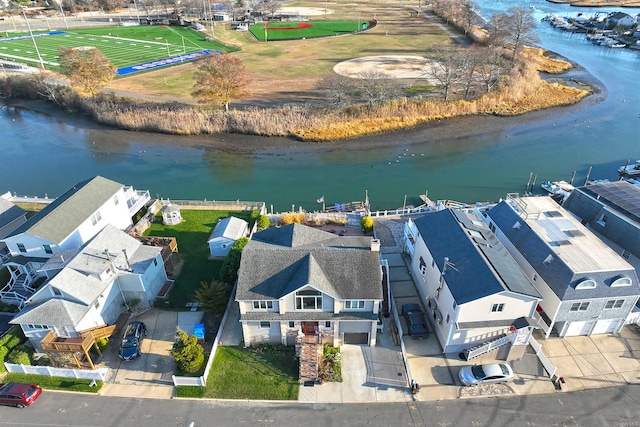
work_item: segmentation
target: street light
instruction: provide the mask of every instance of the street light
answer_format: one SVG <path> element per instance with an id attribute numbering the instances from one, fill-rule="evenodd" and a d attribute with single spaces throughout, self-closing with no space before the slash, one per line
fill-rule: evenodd
<path id="1" fill-rule="evenodd" d="M 39 59 L 42 70 L 44 71 L 45 69 L 44 63 L 39 51 L 38 47 L 31 29 L 31 27 L 28 20 L 25 11 L 25 7 L 21 8 L 21 9 L 28 28 L 35 49 Z"/>

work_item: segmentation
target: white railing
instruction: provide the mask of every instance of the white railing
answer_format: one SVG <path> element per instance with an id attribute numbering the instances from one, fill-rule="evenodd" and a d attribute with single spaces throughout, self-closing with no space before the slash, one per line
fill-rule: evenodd
<path id="1" fill-rule="evenodd" d="M 8 372 L 39 375 L 53 377 L 58 377 L 82 379 L 97 380 L 104 382 L 110 369 L 108 368 L 101 368 L 94 370 L 68 369 L 62 368 L 58 368 L 47 366 L 33 366 L 7 363 L 5 362 L 4 364 Z"/>
<path id="2" fill-rule="evenodd" d="M 189 209 L 233 210 L 242 210 L 249 211 L 256 210 L 262 213 L 266 213 L 265 202 L 249 201 L 240 201 L 242 200 L 230 201 L 202 200 L 178 200 L 160 199 L 161 203 L 166 204 L 177 204 L 180 208 Z"/>
<path id="3" fill-rule="evenodd" d="M 231 308 L 231 304 L 235 303 L 235 295 L 237 283 L 233 288 L 224 314 L 220 324 L 215 338 L 213 344 L 212 349 L 203 374 L 201 377 L 194 377 L 172 376 L 173 380 L 174 386 L 206 386 L 206 382 L 212 365 L 219 342 Z"/>
<path id="4" fill-rule="evenodd" d="M 544 318 L 536 311 L 533 315 L 532 318 L 538 322 L 538 324 L 545 333 L 545 337 L 548 333 L 551 325 L 547 325 L 547 324 Z"/>
<path id="5" fill-rule="evenodd" d="M 496 340 L 482 345 L 478 347 L 468 351 L 467 356 L 467 360 L 474 358 L 505 345 L 511 341 L 511 337 L 507 335 Z"/>
<path id="6" fill-rule="evenodd" d="M 430 207 L 423 205 L 422 206 L 410 208 L 400 208 L 391 210 L 373 211 L 369 214 L 372 218 L 376 218 L 393 216 L 414 215 L 423 214 L 437 211 L 436 207 Z"/>
<path id="7" fill-rule="evenodd" d="M 529 343 L 534 351 L 540 362 L 549 375 L 550 378 L 553 378 L 557 371 L 557 367 L 550 362 L 542 350 L 542 346 L 537 342 L 532 335 L 529 339 Z"/>

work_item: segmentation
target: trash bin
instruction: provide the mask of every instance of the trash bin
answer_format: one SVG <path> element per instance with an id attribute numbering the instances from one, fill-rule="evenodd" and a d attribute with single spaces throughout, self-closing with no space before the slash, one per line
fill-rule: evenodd
<path id="1" fill-rule="evenodd" d="M 200 339 L 204 339 L 205 335 L 205 329 L 204 324 L 196 324 L 194 327 L 194 331 L 193 333 L 196 338 L 200 340 Z"/>

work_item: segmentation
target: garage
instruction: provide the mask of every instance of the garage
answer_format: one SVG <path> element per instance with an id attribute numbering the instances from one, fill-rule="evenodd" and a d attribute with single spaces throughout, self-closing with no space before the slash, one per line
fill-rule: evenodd
<path id="1" fill-rule="evenodd" d="M 578 322 L 571 322 L 568 326 L 564 336 L 566 337 L 571 336 L 585 336 L 589 334 L 595 322 L 596 321 L 582 321 Z"/>
<path id="2" fill-rule="evenodd" d="M 624 319 L 603 319 L 597 321 L 591 333 L 592 334 L 602 334 L 613 333 L 617 331 L 618 326 Z"/>
<path id="3" fill-rule="evenodd" d="M 362 333 L 354 332 L 349 333 L 344 333 L 343 340 L 343 344 L 362 344 L 366 345 L 369 344 L 369 333 L 366 332 Z"/>

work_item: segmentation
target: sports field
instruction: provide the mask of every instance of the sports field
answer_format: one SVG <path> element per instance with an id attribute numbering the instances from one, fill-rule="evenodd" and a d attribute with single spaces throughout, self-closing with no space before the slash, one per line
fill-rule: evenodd
<path id="1" fill-rule="evenodd" d="M 267 41 L 290 40 L 310 38 L 326 37 L 357 32 L 365 30 L 371 26 L 372 22 L 365 20 L 341 21 L 326 21 L 297 21 L 275 22 L 262 23 L 254 24 L 249 27 L 250 32 L 260 41 Z M 266 30 L 264 24 L 267 24 Z"/>
<path id="2" fill-rule="evenodd" d="M 46 69 L 59 70 L 58 51 L 60 45 L 71 48 L 92 47 L 100 50 L 118 70 L 120 75 L 192 60 L 211 51 L 229 51 L 230 48 L 215 42 L 207 42 L 204 35 L 187 27 L 151 26 L 117 26 L 34 33 L 34 39 Z M 11 33 L 0 39 L 0 58 L 27 64 L 35 67 L 41 63 L 29 33 Z"/>

